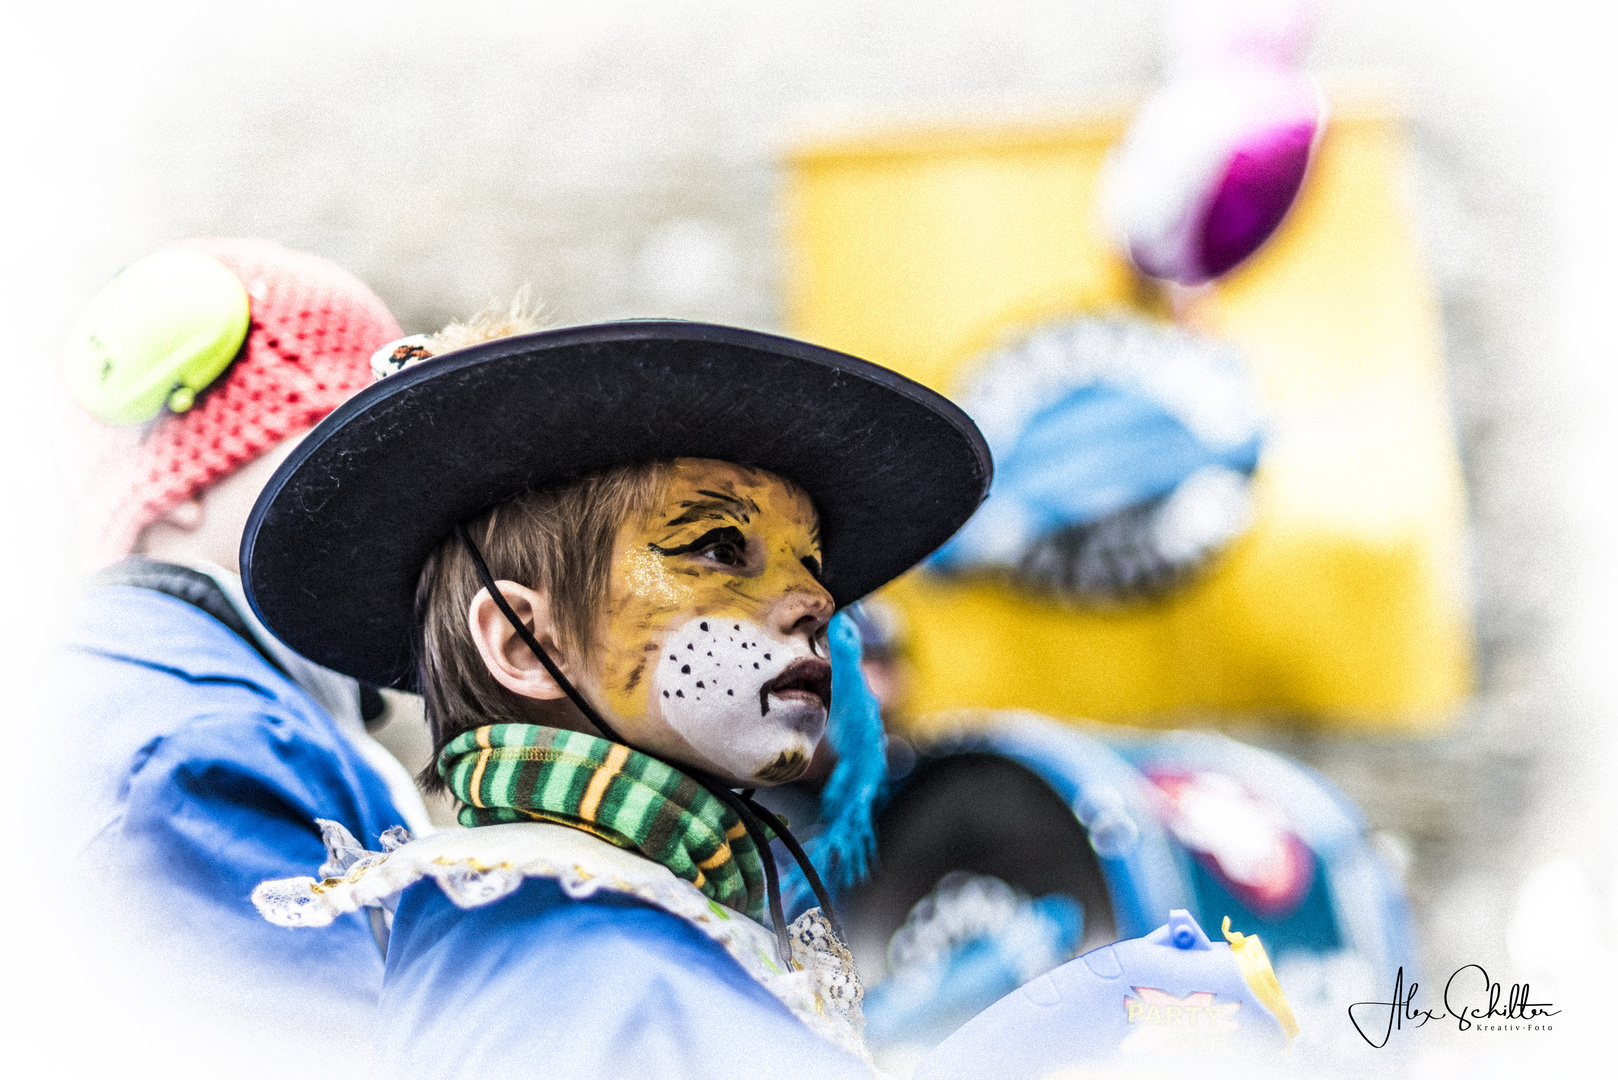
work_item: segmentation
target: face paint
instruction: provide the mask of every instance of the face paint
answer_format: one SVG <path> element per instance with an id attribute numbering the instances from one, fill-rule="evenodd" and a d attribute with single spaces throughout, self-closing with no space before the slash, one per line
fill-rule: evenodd
<path id="1" fill-rule="evenodd" d="M 666 723 L 726 774 L 769 784 L 791 781 L 803 772 L 824 730 L 830 698 L 830 664 L 812 653 L 806 642 L 783 643 L 752 621 L 724 621 L 712 616 L 692 619 L 665 635 L 652 689 Z"/>
<path id="2" fill-rule="evenodd" d="M 826 660 L 825 627 L 835 605 L 819 581 L 818 527 L 808 497 L 773 475 L 722 462 L 680 458 L 662 506 L 644 523 L 626 523 L 617 537 L 607 603 L 600 622 L 594 690 L 616 727 L 639 748 L 749 786 L 782 783 L 802 773 L 824 731 L 831 672 Z"/>

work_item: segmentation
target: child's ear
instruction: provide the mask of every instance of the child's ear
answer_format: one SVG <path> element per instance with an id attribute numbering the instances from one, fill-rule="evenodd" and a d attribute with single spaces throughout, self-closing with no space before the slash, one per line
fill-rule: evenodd
<path id="1" fill-rule="evenodd" d="M 480 589 L 471 602 L 468 615 L 470 633 L 484 664 L 501 685 L 524 697 L 545 700 L 561 698 L 565 693 L 535 656 L 485 589 Z M 522 620 L 551 659 L 566 672 L 566 666 L 558 649 L 547 595 L 508 580 L 499 580 L 496 584 L 517 617 Z"/>

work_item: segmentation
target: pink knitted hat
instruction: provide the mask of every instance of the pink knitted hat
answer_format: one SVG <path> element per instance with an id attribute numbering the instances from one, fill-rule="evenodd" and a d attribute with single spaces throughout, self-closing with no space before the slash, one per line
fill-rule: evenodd
<path id="1" fill-rule="evenodd" d="M 143 529 L 177 506 L 319 420 L 371 381 L 370 356 L 381 346 L 402 336 L 400 327 L 379 298 L 351 274 L 327 260 L 259 239 L 197 239 L 174 245 L 214 256 L 240 278 L 249 296 L 251 322 L 246 342 L 231 367 L 182 414 L 166 412 L 145 428 L 113 428 L 83 417 L 90 445 L 81 507 L 91 561 L 103 565 L 129 554 Z"/>

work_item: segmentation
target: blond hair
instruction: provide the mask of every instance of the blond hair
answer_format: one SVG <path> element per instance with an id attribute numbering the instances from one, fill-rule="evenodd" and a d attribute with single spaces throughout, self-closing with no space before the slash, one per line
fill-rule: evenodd
<path id="1" fill-rule="evenodd" d="M 551 324 L 545 317 L 541 307 L 532 301 L 530 287 L 525 285 L 520 288 L 507 308 L 502 310 L 498 303 L 492 302 L 468 319 L 452 321 L 442 329 L 430 336 L 432 354 L 438 355 L 501 338 L 527 334 L 550 328 Z"/>

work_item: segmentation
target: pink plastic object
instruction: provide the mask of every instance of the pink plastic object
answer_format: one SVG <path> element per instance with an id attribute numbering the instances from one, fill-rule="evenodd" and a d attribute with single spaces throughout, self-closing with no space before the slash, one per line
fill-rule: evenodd
<path id="1" fill-rule="evenodd" d="M 1275 805 L 1225 775 L 1214 771 L 1148 768 L 1145 775 L 1155 787 L 1167 827 L 1215 879 L 1250 911 L 1266 919 L 1278 919 L 1293 914 L 1307 894 L 1315 877 L 1315 858 Z"/>
<path id="2" fill-rule="evenodd" d="M 1191 14 L 1175 21 L 1176 54 L 1171 65 L 1176 77 L 1145 103 L 1112 162 L 1104 197 L 1106 214 L 1126 251 L 1143 273 L 1187 285 L 1198 285 L 1230 271 L 1257 250 L 1279 226 L 1300 190 L 1324 121 L 1324 102 L 1316 82 L 1291 63 L 1305 36 L 1307 6 L 1275 0 L 1252 0 L 1245 4 L 1186 5 Z"/>

